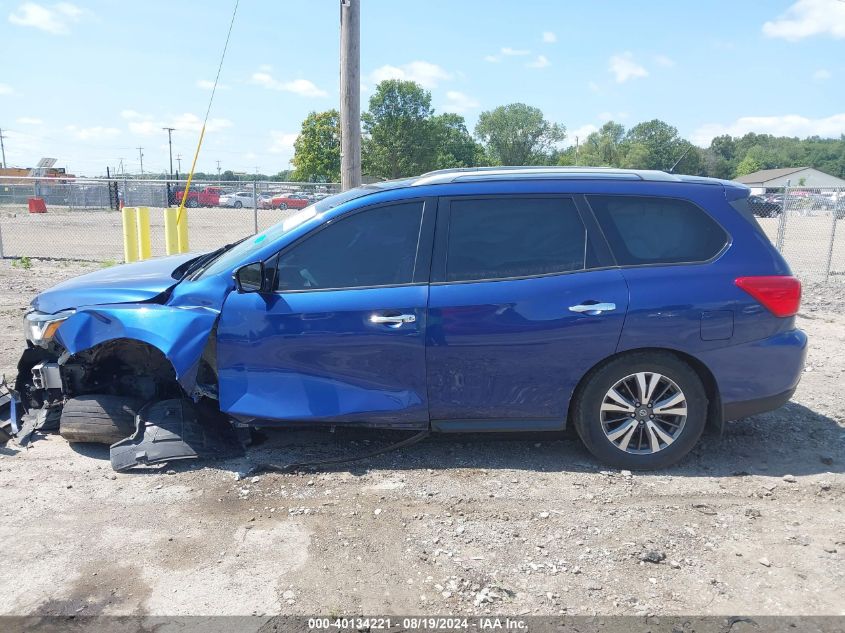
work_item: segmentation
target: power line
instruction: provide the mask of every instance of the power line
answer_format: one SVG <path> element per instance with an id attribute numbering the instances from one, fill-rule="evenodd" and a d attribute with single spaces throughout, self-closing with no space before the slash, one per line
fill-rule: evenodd
<path id="1" fill-rule="evenodd" d="M 4 130 L 0 129 L 0 149 L 2 152 L 2 166 L 4 169 L 7 167 L 6 162 L 5 151 L 4 142 L 3 144 L 4 138 L 3 131 Z"/>

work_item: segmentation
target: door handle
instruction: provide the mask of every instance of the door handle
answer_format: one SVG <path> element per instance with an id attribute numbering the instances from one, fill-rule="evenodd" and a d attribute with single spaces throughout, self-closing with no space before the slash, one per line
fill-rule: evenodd
<path id="1" fill-rule="evenodd" d="M 581 304 L 568 307 L 571 312 L 582 313 L 593 316 L 594 315 L 599 315 L 604 312 L 616 310 L 616 303 L 593 303 L 591 304 Z"/>
<path id="2" fill-rule="evenodd" d="M 415 323 L 417 317 L 413 314 L 403 314 L 392 316 L 388 316 L 376 314 L 370 316 L 370 322 L 374 324 L 379 324 L 386 325 L 393 328 L 398 328 L 405 324 Z"/>

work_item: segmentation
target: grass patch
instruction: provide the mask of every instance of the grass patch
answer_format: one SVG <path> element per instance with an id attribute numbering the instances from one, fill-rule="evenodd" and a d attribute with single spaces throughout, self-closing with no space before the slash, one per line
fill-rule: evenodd
<path id="1" fill-rule="evenodd" d="M 24 256 L 12 262 L 12 267 L 27 270 L 31 269 L 33 264 L 31 260 L 28 256 Z"/>

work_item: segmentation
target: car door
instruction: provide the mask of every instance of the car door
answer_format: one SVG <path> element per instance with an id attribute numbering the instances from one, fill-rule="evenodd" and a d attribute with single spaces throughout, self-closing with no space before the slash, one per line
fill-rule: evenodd
<path id="1" fill-rule="evenodd" d="M 593 365 L 615 352 L 628 304 L 628 293 L 625 281 L 613 264 L 607 245 L 599 237 L 594 219 L 580 199 L 567 196 L 524 196 L 460 197 L 440 200 L 431 282 L 427 336 L 428 391 L 432 427 L 442 430 L 552 429 L 564 426 L 569 399 L 579 380 Z"/>
<path id="2" fill-rule="evenodd" d="M 217 350 L 221 410 L 243 418 L 290 421 L 360 422 L 409 428 L 428 427 L 428 410 L 425 368 L 425 339 L 428 280 L 435 209 L 434 201 L 420 199 L 367 207 L 329 222 L 283 250 L 269 265 L 274 277 L 272 293 L 231 293 L 225 302 L 219 322 Z"/>

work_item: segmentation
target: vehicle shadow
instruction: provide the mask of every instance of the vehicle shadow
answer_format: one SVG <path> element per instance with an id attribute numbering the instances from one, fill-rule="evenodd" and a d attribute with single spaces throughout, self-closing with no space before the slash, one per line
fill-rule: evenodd
<path id="1" fill-rule="evenodd" d="M 690 455 L 676 466 L 653 472 L 659 475 L 720 477 L 805 475 L 845 472 L 845 428 L 833 419 L 796 403 L 789 403 L 776 411 L 729 423 L 721 436 L 714 430 L 708 429 Z M 572 430 L 557 433 L 490 433 L 433 435 L 415 445 L 357 462 L 303 468 L 311 472 L 340 471 L 358 474 L 377 469 L 395 469 L 399 470 L 464 468 L 503 469 L 544 472 L 593 472 L 613 470 L 591 456 Z M 249 449 L 243 459 L 217 461 L 212 467 L 227 469 L 228 464 L 243 472 L 260 463 L 286 464 L 364 454 L 409 436 L 408 432 L 347 428 L 337 428 L 333 434 L 329 430 L 295 429 L 261 430 L 264 440 Z"/>
<path id="2" fill-rule="evenodd" d="M 691 477 L 738 477 L 752 475 L 779 477 L 845 472 L 845 427 L 835 420 L 792 401 L 776 411 L 729 423 L 721 436 L 709 428 L 689 456 L 673 467 L 640 473 Z M 345 472 L 359 476 L 372 470 L 463 469 L 505 469 L 532 472 L 556 472 L 591 473 L 613 469 L 593 458 L 583 446 L 573 430 L 550 433 L 472 433 L 429 436 L 418 444 L 358 461 L 336 464 L 307 466 L 300 469 L 309 472 Z M 248 475 L 265 465 L 285 466 L 291 464 L 363 455 L 408 438 L 411 432 L 345 427 L 336 427 L 335 431 L 325 428 L 262 429 L 255 434 L 256 441 L 243 455 L 222 459 L 186 460 L 132 469 L 130 473 L 160 473 L 163 468 L 177 472 L 204 467 Z M 109 461 L 109 448 L 105 445 L 72 443 L 73 450 L 86 457 Z"/>

